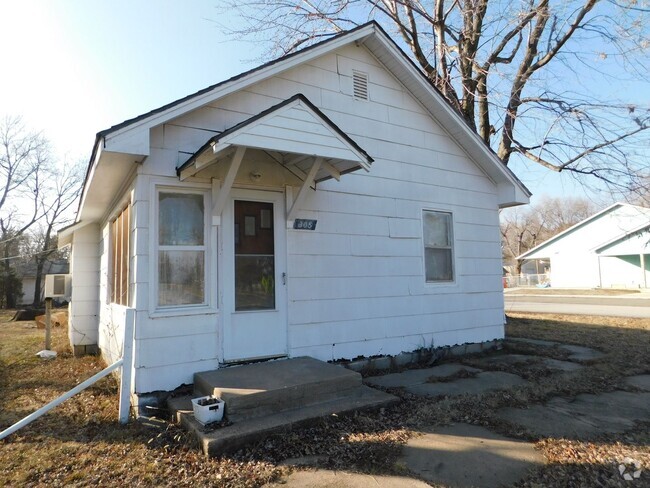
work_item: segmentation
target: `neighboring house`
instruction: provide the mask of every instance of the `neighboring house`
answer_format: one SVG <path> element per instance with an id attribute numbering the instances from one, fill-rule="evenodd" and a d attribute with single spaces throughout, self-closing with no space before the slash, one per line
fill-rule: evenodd
<path id="1" fill-rule="evenodd" d="M 22 297 L 19 301 L 19 305 L 29 305 L 33 303 L 36 283 L 36 263 L 30 261 L 26 263 L 22 264 L 17 267 L 17 275 L 21 278 L 22 284 Z M 43 301 L 44 297 L 45 275 L 50 274 L 67 274 L 69 271 L 69 265 L 67 260 L 58 260 L 54 261 L 46 261 L 44 264 L 43 274 L 41 284 L 40 300 Z"/>
<path id="2" fill-rule="evenodd" d="M 549 260 L 552 287 L 565 287 L 588 288 L 596 287 L 635 288 L 650 288 L 650 209 L 623 203 L 616 203 L 546 241 L 517 258 L 526 262 L 530 260 Z"/>
<path id="3" fill-rule="evenodd" d="M 528 203 L 530 193 L 438 93 L 418 69 L 376 23 L 370 23 L 240 75 L 97 134 L 75 224 L 59 232 L 60 245 L 72 244 L 72 288 L 70 340 L 77 353 L 99 348 L 109 362 L 120 357 L 124 341 L 124 319 L 135 313 L 134 372 L 136 394 L 174 388 L 193 381 L 193 374 L 228 364 L 268 358 L 310 356 L 325 361 L 500 339 L 504 334 L 499 208 Z"/>

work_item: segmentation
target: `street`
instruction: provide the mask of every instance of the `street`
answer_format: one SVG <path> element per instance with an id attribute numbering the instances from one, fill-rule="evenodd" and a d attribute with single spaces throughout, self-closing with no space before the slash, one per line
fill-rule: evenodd
<path id="1" fill-rule="evenodd" d="M 505 312 L 521 312 L 596 315 L 629 317 L 650 318 L 650 297 L 645 294 L 640 297 L 636 295 L 606 296 L 593 296 L 547 295 L 535 294 L 533 289 L 530 295 L 516 294 L 504 292 Z"/>

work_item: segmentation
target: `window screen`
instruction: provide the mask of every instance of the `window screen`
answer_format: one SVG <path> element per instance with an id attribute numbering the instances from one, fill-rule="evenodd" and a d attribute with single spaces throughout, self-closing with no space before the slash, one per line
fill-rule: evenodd
<path id="1" fill-rule="evenodd" d="M 451 213 L 423 210 L 423 235 L 425 270 L 426 282 L 448 282 L 454 280 L 453 259 L 453 244 L 452 217 Z"/>

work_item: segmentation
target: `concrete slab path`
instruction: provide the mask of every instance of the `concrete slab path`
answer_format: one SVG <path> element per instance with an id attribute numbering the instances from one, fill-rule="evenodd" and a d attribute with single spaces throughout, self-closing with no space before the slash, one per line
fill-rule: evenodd
<path id="1" fill-rule="evenodd" d="M 303 488 L 307 487 L 312 488 L 366 488 L 370 487 L 389 488 L 427 488 L 431 485 L 416 479 L 399 476 L 377 475 L 372 475 L 346 472 L 342 471 L 332 471 L 319 469 L 311 471 L 299 471 L 294 473 L 280 481 L 265 485 L 266 488 Z"/>
<path id="2" fill-rule="evenodd" d="M 650 374 L 641 375 L 633 376 L 626 378 L 626 383 L 630 385 L 645 391 L 650 391 Z"/>
<path id="3" fill-rule="evenodd" d="M 479 373 L 474 378 L 465 378 L 450 382 L 424 383 L 407 387 L 407 391 L 417 395 L 433 397 L 442 396 L 455 396 L 465 394 L 479 394 L 487 391 L 523 385 L 528 383 L 519 376 L 511 373 L 487 371 Z"/>
<path id="4" fill-rule="evenodd" d="M 521 354 L 504 354 L 489 356 L 477 360 L 477 363 L 487 368 L 497 366 L 529 365 L 532 367 L 539 367 L 552 370 L 566 372 L 576 371 L 582 369 L 582 365 L 574 362 L 558 360 L 546 357 Z"/>
<path id="5" fill-rule="evenodd" d="M 650 393 L 634 393 L 622 391 L 614 391 L 596 395 L 588 394 L 579 395 L 574 398 L 554 398 L 543 405 L 535 405 L 529 408 L 505 408 L 498 411 L 497 415 L 506 421 L 523 426 L 532 433 L 539 436 L 588 440 L 601 434 L 608 433 L 619 433 L 632 429 L 636 421 L 647 420 L 650 416 Z"/>
<path id="6" fill-rule="evenodd" d="M 434 367 L 408 371 L 377 377 L 366 378 L 365 382 L 371 386 L 394 387 L 400 387 L 413 394 L 432 397 L 482 393 L 486 391 L 526 384 L 527 382 L 520 377 L 512 373 L 484 371 L 457 363 L 450 363 Z M 461 378 L 451 381 L 435 381 L 435 378 L 447 378 L 455 375 L 462 371 L 477 374 L 472 378 Z"/>
<path id="7" fill-rule="evenodd" d="M 464 424 L 457 424 L 436 429 L 421 436 L 411 439 L 403 449 L 402 461 L 407 468 L 423 479 L 433 483 L 453 487 L 484 487 L 488 488 L 513 484 L 525 476 L 528 470 L 545 464 L 543 456 L 533 448 L 533 444 L 506 438 L 481 427 Z"/>
<path id="8" fill-rule="evenodd" d="M 457 374 L 462 371 L 474 372 L 479 373 L 481 370 L 463 365 L 459 363 L 450 363 L 428 368 L 407 370 L 403 372 L 374 377 L 366 378 L 365 383 L 374 386 L 379 386 L 387 388 L 405 387 L 422 384 L 428 381 L 430 377 L 446 378 Z"/>
<path id="9" fill-rule="evenodd" d="M 591 361 L 599 358 L 603 356 L 603 353 L 591 348 L 580 346 L 565 344 L 557 342 L 524 338 L 508 338 L 507 341 L 517 343 L 523 343 L 548 347 L 556 347 L 569 353 L 568 359 L 572 361 Z"/>

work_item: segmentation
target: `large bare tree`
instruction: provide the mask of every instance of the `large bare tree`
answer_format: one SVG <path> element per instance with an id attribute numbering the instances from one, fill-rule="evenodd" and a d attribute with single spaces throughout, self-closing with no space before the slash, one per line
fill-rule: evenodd
<path id="1" fill-rule="evenodd" d="M 33 307 L 40 305 L 41 301 L 42 280 L 46 263 L 58 252 L 55 232 L 56 228 L 61 227 L 70 222 L 75 217 L 71 211 L 79 196 L 84 173 L 84 167 L 82 163 L 58 165 L 51 165 L 46 170 L 47 177 L 44 182 L 41 191 L 42 197 L 40 203 L 43 218 L 36 224 L 36 230 L 31 235 L 33 253 L 32 258 L 36 265 L 35 283 L 33 301 Z"/>
<path id="2" fill-rule="evenodd" d="M 16 287 L 9 283 L 15 283 L 15 271 L 12 267 L 12 262 L 20 256 L 15 255 L 17 247 L 16 243 L 30 227 L 43 216 L 42 195 L 43 172 L 49 160 L 48 141 L 39 134 L 27 129 L 20 118 L 8 116 L 0 119 L 0 276 L 4 295 L 1 300 L 7 308 L 14 308 L 17 304 Z"/>
<path id="3" fill-rule="evenodd" d="M 647 76 L 650 23 L 647 17 L 650 5 L 648 0 L 234 0 L 221 3 L 223 12 L 238 12 L 239 24 L 222 26 L 233 38 L 267 40 L 270 48 L 266 55 L 287 53 L 374 19 L 395 35 L 435 86 L 506 164 L 518 157 L 555 172 L 568 172 L 584 184 L 625 194 L 641 191 L 647 182 L 642 176 L 650 174 L 647 154 L 650 111 L 648 106 L 641 106 L 630 93 L 620 93 L 616 86 L 632 80 L 644 81 Z"/>

